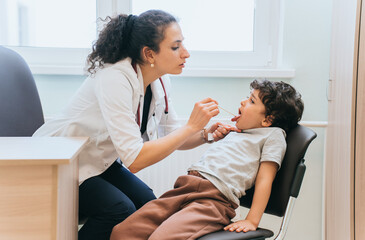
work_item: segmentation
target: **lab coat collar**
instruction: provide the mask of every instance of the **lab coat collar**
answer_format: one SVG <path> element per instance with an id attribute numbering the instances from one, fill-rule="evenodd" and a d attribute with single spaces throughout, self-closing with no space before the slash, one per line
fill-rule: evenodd
<path id="1" fill-rule="evenodd" d="M 140 68 L 138 64 L 136 65 L 137 69 L 137 76 L 135 70 L 133 69 L 132 62 L 131 58 L 127 57 L 116 64 L 114 64 L 114 67 L 120 70 L 126 74 L 130 82 L 133 87 L 137 91 L 136 93 L 140 96 L 144 96 L 144 86 L 142 73 Z M 107 66 L 107 65 L 108 64 L 104 65 Z"/>
<path id="2" fill-rule="evenodd" d="M 139 85 L 138 91 L 139 95 L 143 97 L 144 95 L 144 87 L 143 76 L 141 71 L 141 67 L 140 69 L 139 64 L 136 64 L 137 76 L 137 78 Z M 132 61 L 131 58 L 128 57 L 126 60 L 127 60 L 129 64 L 128 64 L 133 71 L 135 75 L 135 71 L 132 65 Z"/>

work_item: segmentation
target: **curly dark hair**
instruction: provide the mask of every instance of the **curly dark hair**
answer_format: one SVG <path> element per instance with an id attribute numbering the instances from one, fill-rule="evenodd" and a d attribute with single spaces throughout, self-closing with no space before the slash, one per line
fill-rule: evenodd
<path id="1" fill-rule="evenodd" d="M 92 74 L 96 72 L 98 68 L 102 68 L 105 63 L 115 63 L 125 58 L 130 57 L 134 63 L 143 63 L 141 52 L 142 48 L 146 46 L 158 53 L 160 49 L 159 46 L 164 37 L 165 29 L 172 23 L 177 22 L 176 18 L 170 14 L 161 10 L 150 10 L 143 13 L 138 16 L 121 14 L 113 18 L 108 17 L 104 20 L 108 22 L 102 31 L 100 32 L 99 37 L 92 47 L 92 52 L 88 57 L 87 62 L 89 66 L 88 72 Z"/>
<path id="2" fill-rule="evenodd" d="M 251 89 L 259 90 L 259 97 L 265 106 L 266 110 L 266 116 L 272 116 L 272 127 L 279 127 L 283 129 L 288 132 L 298 124 L 301 119 L 303 112 L 304 108 L 304 104 L 301 98 L 301 94 L 296 91 L 292 86 L 286 83 L 282 82 L 274 82 L 264 79 L 266 80 L 254 80 L 250 85 Z"/>

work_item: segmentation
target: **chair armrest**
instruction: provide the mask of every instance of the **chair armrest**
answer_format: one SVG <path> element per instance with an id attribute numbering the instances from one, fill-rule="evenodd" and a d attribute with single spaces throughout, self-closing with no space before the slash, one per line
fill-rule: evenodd
<path id="1" fill-rule="evenodd" d="M 293 182 L 290 192 L 290 196 L 297 198 L 298 197 L 302 182 L 306 169 L 306 167 L 304 163 L 304 159 L 303 158 L 297 167 Z"/>

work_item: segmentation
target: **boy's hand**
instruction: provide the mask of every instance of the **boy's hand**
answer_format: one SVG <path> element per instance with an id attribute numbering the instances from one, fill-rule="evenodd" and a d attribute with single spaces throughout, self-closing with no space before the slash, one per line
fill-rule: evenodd
<path id="1" fill-rule="evenodd" d="M 236 132 L 241 132 L 241 130 L 234 126 L 217 122 L 209 127 L 206 131 L 213 134 L 214 141 L 218 141 L 222 139 L 231 132 L 233 131 Z"/>
<path id="2" fill-rule="evenodd" d="M 230 126 L 230 131 L 232 131 L 240 133 L 242 132 L 242 130 L 237 128 L 236 126 Z"/>
<path id="3" fill-rule="evenodd" d="M 221 130 L 221 132 L 225 131 L 226 132 L 226 136 L 229 132 L 235 131 L 233 132 L 240 132 L 238 133 L 242 132 L 242 130 L 237 128 L 238 127 L 227 124 L 218 123 L 217 122 L 218 126 L 217 130 Z"/>
<path id="4" fill-rule="evenodd" d="M 214 141 L 218 141 L 222 139 L 227 135 L 228 135 L 231 130 L 232 126 L 225 124 L 223 124 L 219 122 L 217 122 L 208 128 L 207 131 L 208 133 L 212 133 L 213 135 Z"/>
<path id="5" fill-rule="evenodd" d="M 242 232 L 255 231 L 257 228 L 257 226 L 250 221 L 248 220 L 240 220 L 236 222 L 230 224 L 224 228 L 225 231 L 229 231 L 233 232 L 234 231 L 239 232 L 244 231 Z"/>

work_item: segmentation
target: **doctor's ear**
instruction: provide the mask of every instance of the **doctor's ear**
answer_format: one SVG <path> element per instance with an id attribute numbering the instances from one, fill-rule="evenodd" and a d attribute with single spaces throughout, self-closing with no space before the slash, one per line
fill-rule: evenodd
<path id="1" fill-rule="evenodd" d="M 151 68 L 153 64 L 154 64 L 155 60 L 155 52 L 150 48 L 146 46 L 142 48 L 142 56 L 143 60 L 147 63 L 145 64 L 151 64 Z"/>

